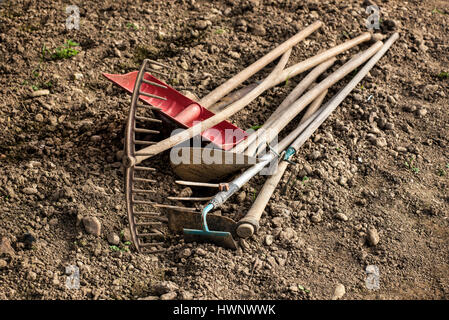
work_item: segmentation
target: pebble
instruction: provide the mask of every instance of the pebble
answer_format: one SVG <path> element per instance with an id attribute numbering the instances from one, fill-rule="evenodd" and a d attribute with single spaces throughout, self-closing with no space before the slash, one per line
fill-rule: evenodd
<path id="1" fill-rule="evenodd" d="M 266 34 L 266 30 L 262 25 L 256 24 L 258 25 L 254 25 L 251 29 L 251 30 L 254 35 L 261 36 L 265 36 Z"/>
<path id="2" fill-rule="evenodd" d="M 341 176 L 339 180 L 339 184 L 342 186 L 345 186 L 347 183 L 347 178 L 343 176 Z"/>
<path id="3" fill-rule="evenodd" d="M 181 300 L 193 300 L 194 295 L 191 292 L 187 291 L 182 291 L 178 294 L 178 298 Z"/>
<path id="4" fill-rule="evenodd" d="M 372 229 L 368 230 L 367 237 L 368 242 L 370 246 L 376 246 L 379 242 L 380 238 L 378 232 L 375 228 L 370 228 Z"/>
<path id="5" fill-rule="evenodd" d="M 158 295 L 163 295 L 167 293 L 173 292 L 178 290 L 179 288 L 177 284 L 171 281 L 162 281 L 155 284 L 152 289 Z"/>
<path id="6" fill-rule="evenodd" d="M 235 59 L 240 59 L 241 55 L 238 53 L 234 51 L 231 51 L 227 54 L 229 54 L 229 56 Z"/>
<path id="7" fill-rule="evenodd" d="M 11 245 L 9 238 L 3 237 L 0 240 L 0 255 L 3 254 L 7 254 L 11 256 L 15 256 L 15 252 Z"/>
<path id="8" fill-rule="evenodd" d="M 265 244 L 269 246 L 274 242 L 274 238 L 273 235 L 267 235 L 265 238 Z"/>
<path id="9" fill-rule="evenodd" d="M 424 117 L 428 112 L 427 109 L 423 108 L 421 108 L 416 111 L 416 115 L 420 117 Z"/>
<path id="10" fill-rule="evenodd" d="M 114 55 L 119 58 L 123 57 L 122 56 L 122 53 L 121 52 L 118 48 L 114 48 Z"/>
<path id="11" fill-rule="evenodd" d="M 131 233 L 129 228 L 125 228 L 123 232 L 123 241 L 130 241 L 132 240 Z"/>
<path id="12" fill-rule="evenodd" d="M 282 231 L 281 230 L 280 237 L 283 240 L 290 240 L 295 238 L 296 237 L 296 233 L 295 230 L 289 227 Z"/>
<path id="13" fill-rule="evenodd" d="M 31 93 L 31 96 L 34 97 L 38 97 L 48 95 L 50 94 L 50 91 L 46 89 L 42 89 L 44 90 L 38 90 Z"/>
<path id="14" fill-rule="evenodd" d="M 318 213 L 313 214 L 311 218 L 311 221 L 315 223 L 318 223 L 322 221 L 322 217 L 320 212 L 316 212 Z"/>
<path id="15" fill-rule="evenodd" d="M 140 300 L 159 300 L 159 297 L 157 296 L 148 296 L 146 297 L 137 299 Z"/>
<path id="16" fill-rule="evenodd" d="M 74 73 L 73 75 L 73 79 L 76 80 L 80 80 L 84 78 L 82 77 L 84 77 L 82 73 Z"/>
<path id="17" fill-rule="evenodd" d="M 35 119 L 37 122 L 43 122 L 44 120 L 44 119 L 43 115 L 39 113 L 40 114 L 36 114 Z"/>
<path id="18" fill-rule="evenodd" d="M 114 245 L 118 245 L 120 243 L 120 239 L 119 235 L 113 232 L 112 232 L 107 235 L 107 240 L 109 244 Z"/>
<path id="19" fill-rule="evenodd" d="M 207 255 L 207 251 L 201 248 L 197 248 L 196 250 L 196 254 L 200 256 L 205 256 Z"/>
<path id="20" fill-rule="evenodd" d="M 1 259 L 0 260 L 0 269 L 3 268 L 5 268 L 7 266 L 7 262 L 5 260 Z"/>
<path id="21" fill-rule="evenodd" d="M 313 151 L 310 155 L 310 157 L 312 160 L 316 160 L 320 158 L 321 157 L 321 153 L 317 150 Z"/>
<path id="22" fill-rule="evenodd" d="M 342 284 L 340 283 L 335 287 L 334 292 L 332 299 L 332 300 L 336 300 L 340 299 L 344 296 L 346 292 L 345 290 L 345 286 Z"/>
<path id="23" fill-rule="evenodd" d="M 160 298 L 162 300 L 172 300 L 176 299 L 177 295 L 177 293 L 175 292 L 168 292 L 168 293 L 161 295 Z"/>
<path id="24" fill-rule="evenodd" d="M 25 188 L 21 191 L 24 191 L 22 192 L 28 195 L 34 195 L 38 193 L 38 190 L 35 188 L 31 187 L 27 187 Z"/>
<path id="25" fill-rule="evenodd" d="M 348 221 L 348 217 L 344 214 L 340 212 L 339 212 L 337 213 L 336 213 L 335 217 L 340 220 L 343 221 Z"/>
<path id="26" fill-rule="evenodd" d="M 97 143 L 95 142 L 100 142 L 102 139 L 100 135 L 92 135 L 90 138 L 91 141 Z"/>
<path id="27" fill-rule="evenodd" d="M 238 194 L 237 198 L 237 202 L 239 203 L 243 203 L 246 197 L 246 193 L 247 192 L 243 191 L 242 192 Z"/>
<path id="28" fill-rule="evenodd" d="M 190 257 L 192 253 L 191 249 L 187 248 L 183 249 L 179 254 L 179 257 L 182 258 L 186 258 Z"/>
<path id="29" fill-rule="evenodd" d="M 384 147 L 387 146 L 387 142 L 385 138 L 384 137 L 380 137 L 376 139 L 376 146 L 380 147 Z"/>
<path id="30" fill-rule="evenodd" d="M 99 236 L 101 233 L 101 222 L 95 217 L 83 217 L 82 221 L 85 229 L 87 233 L 97 236 Z"/>
<path id="31" fill-rule="evenodd" d="M 195 23 L 195 28 L 200 30 L 204 30 L 205 29 L 209 26 L 212 25 L 212 22 L 208 20 L 200 20 Z"/>

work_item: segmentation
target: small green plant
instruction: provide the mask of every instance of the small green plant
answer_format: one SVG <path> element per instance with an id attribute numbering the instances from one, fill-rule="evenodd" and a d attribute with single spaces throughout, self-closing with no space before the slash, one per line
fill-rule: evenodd
<path id="1" fill-rule="evenodd" d="M 33 91 L 35 91 L 39 90 L 39 87 L 35 85 L 32 85 L 31 87 Z"/>
<path id="2" fill-rule="evenodd" d="M 298 284 L 298 288 L 302 291 L 306 293 L 310 293 L 310 290 L 305 288 L 301 285 Z"/>
<path id="3" fill-rule="evenodd" d="M 129 22 L 125 24 L 127 25 L 125 26 L 129 29 L 132 28 L 134 30 L 138 30 L 138 27 L 134 24 L 130 22 Z"/>
<path id="4" fill-rule="evenodd" d="M 115 245 L 111 245 L 110 248 L 113 251 L 117 252 L 121 251 L 122 252 L 129 252 L 129 248 L 127 247 L 123 248 Z"/>
<path id="5" fill-rule="evenodd" d="M 305 176 L 304 176 L 301 181 L 304 185 L 309 179 L 309 177 Z"/>
<path id="6" fill-rule="evenodd" d="M 79 44 L 71 40 L 67 40 L 63 45 L 57 48 L 56 48 L 55 52 L 51 55 L 51 59 L 54 60 L 58 60 L 67 59 L 77 55 L 79 51 L 73 48 L 79 46 Z"/>
<path id="7" fill-rule="evenodd" d="M 221 29 L 217 29 L 214 31 L 216 32 L 214 33 L 219 35 L 225 33 L 226 31 L 227 30 L 223 29 L 219 28 Z"/>
<path id="8" fill-rule="evenodd" d="M 433 14 L 439 13 L 440 14 L 444 14 L 442 11 L 437 8 L 436 8 L 433 10 L 432 11 Z"/>
<path id="9" fill-rule="evenodd" d="M 414 161 L 415 159 L 413 157 L 408 160 L 410 161 L 405 161 L 404 163 L 405 167 L 409 169 L 413 172 L 417 174 L 418 172 L 419 174 L 419 168 L 414 165 Z"/>
<path id="10" fill-rule="evenodd" d="M 252 130 L 257 131 L 260 127 L 261 129 L 262 125 L 255 125 L 251 127 L 247 130 Z"/>
<path id="11" fill-rule="evenodd" d="M 289 75 L 288 75 L 285 81 L 285 82 L 284 86 L 287 87 L 289 82 Z"/>
<path id="12" fill-rule="evenodd" d="M 437 76 L 441 79 L 448 79 L 449 77 L 449 72 L 440 72 Z"/>

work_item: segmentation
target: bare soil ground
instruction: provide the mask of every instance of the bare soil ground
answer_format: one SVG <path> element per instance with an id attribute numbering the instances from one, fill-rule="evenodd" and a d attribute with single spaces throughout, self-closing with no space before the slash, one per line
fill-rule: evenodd
<path id="1" fill-rule="evenodd" d="M 106 80 L 100 73 L 125 73 L 137 69 L 145 57 L 174 66 L 173 77 L 163 80 L 180 90 L 188 90 L 200 97 L 315 20 L 320 19 L 326 25 L 295 47 L 290 61 L 297 62 L 366 31 L 366 1 L 290 1 L 286 0 L 168 1 L 4 1 L 0 6 L 0 299 L 159 299 L 160 294 L 170 292 L 163 298 L 231 299 L 330 299 L 338 283 L 346 287 L 345 299 L 447 299 L 449 295 L 449 104 L 448 1 L 378 1 L 381 12 L 381 32 L 388 35 L 397 30 L 401 37 L 358 87 L 303 147 L 296 158 L 297 164 L 290 166 L 265 212 L 259 233 L 249 240 L 240 242 L 239 250 L 234 252 L 208 244 L 186 244 L 178 234 L 166 238 L 173 250 L 165 254 L 150 255 L 138 254 L 127 243 L 127 222 L 120 160 L 124 129 L 130 99 L 129 95 Z M 303 76 L 299 76 L 268 92 L 230 120 L 243 129 L 261 124 Z M 242 194 L 230 200 L 220 213 L 237 219 L 247 212 L 265 179 L 259 176 L 245 187 Z M 177 190 L 165 155 L 152 160 L 158 171 L 161 196 Z M 68 38 L 78 43 L 76 56 L 57 60 L 50 57 Z M 68 4 L 78 5 L 81 17 L 79 30 L 66 30 L 66 8 Z M 67 289 L 65 267 L 76 264 L 80 270 L 80 290 Z M 367 265 L 378 266 L 380 274 L 380 289 L 371 291 L 365 285 Z M 80 221 L 85 216 L 95 217 L 103 224 L 100 236 L 88 234 Z M 369 44 L 364 45 L 339 56 L 340 61 L 329 72 Z M 120 244 L 111 248 L 106 236 L 112 232 L 120 236 Z M 373 246 L 367 239 L 374 228 L 380 241 Z M 47 88 L 50 94 L 33 98 L 32 93 Z M 343 81 L 330 90 L 329 97 L 343 85 Z M 274 243 L 267 245 L 266 237 L 274 236 Z"/>

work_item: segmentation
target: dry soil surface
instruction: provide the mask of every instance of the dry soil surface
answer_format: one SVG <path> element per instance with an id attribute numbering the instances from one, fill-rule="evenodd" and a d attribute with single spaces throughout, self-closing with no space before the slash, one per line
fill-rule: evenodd
<path id="1" fill-rule="evenodd" d="M 137 69 L 145 57 L 173 66 L 170 77 L 160 77 L 175 88 L 202 96 L 309 24 L 320 19 L 325 25 L 292 50 L 291 65 L 366 31 L 367 1 L 291 1 L 287 0 L 167 1 L 1 1 L 0 5 L 0 299 L 331 299 L 338 284 L 345 285 L 344 299 L 447 299 L 449 295 L 449 112 L 448 1 L 380 1 L 380 33 L 400 32 L 400 38 L 356 89 L 304 145 L 289 168 L 264 213 L 260 231 L 234 251 L 208 244 L 185 243 L 180 235 L 168 233 L 165 240 L 171 251 L 158 254 L 138 254 L 129 242 L 121 163 L 124 130 L 131 96 L 102 77 L 102 72 L 123 74 Z M 303 75 L 270 90 L 229 120 L 244 129 L 263 123 Z M 238 220 L 248 210 L 266 178 L 257 176 L 222 208 L 220 213 Z M 165 154 L 150 160 L 158 170 L 156 187 L 161 198 L 179 192 Z M 67 4 L 78 5 L 80 12 L 80 29 L 66 30 Z M 380 287 L 376 290 L 366 287 L 367 265 L 378 267 Z M 80 289 L 71 289 L 66 286 L 70 264 L 80 268 Z M 340 56 L 328 74 L 361 49 L 369 47 L 368 42 Z M 328 97 L 336 93 L 351 76 L 331 88 Z M 268 67 L 255 78 L 268 75 Z"/>

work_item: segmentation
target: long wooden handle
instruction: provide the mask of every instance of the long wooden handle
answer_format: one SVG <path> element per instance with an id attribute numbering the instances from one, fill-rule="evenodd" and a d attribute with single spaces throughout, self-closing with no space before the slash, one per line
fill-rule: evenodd
<path id="1" fill-rule="evenodd" d="M 253 235 L 257 228 L 258 228 L 260 219 L 270 199 L 281 179 L 289 163 L 286 161 L 281 161 L 278 165 L 276 173 L 269 177 L 264 184 L 255 201 L 245 217 L 240 220 L 236 231 L 239 236 L 243 238 L 247 238 Z M 327 90 L 314 100 L 301 120 L 300 124 L 307 120 L 321 105 L 327 92 Z"/>
<path id="2" fill-rule="evenodd" d="M 327 64 L 331 61 L 335 61 L 335 56 L 355 46 L 372 39 L 372 35 L 368 32 L 366 32 L 357 37 L 334 47 L 294 65 L 286 69 L 279 75 L 278 82 L 276 85 L 305 71 L 317 65 L 300 83 L 286 99 L 282 103 L 276 111 L 271 115 L 262 128 L 252 134 L 246 139 L 237 145 L 232 151 L 237 152 L 243 152 L 259 138 L 278 118 L 282 116 L 285 109 L 304 92 L 317 77 L 329 67 Z M 254 145 L 246 151 L 247 155 L 253 154 L 257 146 Z M 273 134 L 277 134 L 280 132 L 273 132 Z"/>
<path id="3" fill-rule="evenodd" d="M 161 141 L 154 145 L 145 148 L 136 152 L 135 155 L 135 164 L 138 164 L 148 158 L 159 153 L 169 149 L 178 144 L 187 140 L 216 125 L 242 109 L 266 90 L 271 87 L 272 83 L 276 80 L 279 74 L 284 68 L 287 63 L 291 53 L 291 47 L 283 55 L 275 68 L 263 82 L 241 99 L 230 105 L 226 109 L 219 113 L 181 132 Z"/>
<path id="4" fill-rule="evenodd" d="M 364 42 L 371 40 L 373 38 L 372 33 L 366 32 L 355 38 L 347 41 L 312 57 L 285 69 L 279 76 L 281 80 L 281 82 L 293 77 L 339 54 L 347 50 Z"/>
<path id="5" fill-rule="evenodd" d="M 348 84 L 344 87 L 324 106 L 320 110 L 315 112 L 316 115 L 311 123 L 307 127 L 295 140 L 290 146 L 297 149 L 304 143 L 346 97 L 365 76 L 398 38 L 398 33 L 393 34 L 369 61 L 365 65 Z M 269 178 L 270 182 L 267 181 L 253 206 L 245 217 L 239 221 L 239 225 L 237 229 L 237 234 L 242 237 L 246 237 L 251 236 L 258 227 L 260 218 L 267 203 L 287 166 L 281 162 L 275 175 Z M 352 60 L 358 59 L 365 54 L 363 53 L 355 56 Z M 310 109 L 318 109 L 318 106 L 311 106 Z M 315 101 L 319 103 L 320 96 Z M 304 117 L 301 122 L 303 122 L 307 119 Z"/>
<path id="6" fill-rule="evenodd" d="M 383 45 L 382 41 L 378 41 L 369 48 L 361 53 L 356 55 L 350 60 L 303 95 L 286 110 L 281 117 L 266 134 L 266 141 L 272 141 L 281 130 L 306 107 L 324 91 L 343 78 L 375 54 Z M 284 149 L 289 145 L 288 139 L 283 139 L 278 145 L 279 151 Z"/>
<path id="7" fill-rule="evenodd" d="M 243 152 L 247 148 L 246 154 L 254 154 L 255 148 L 257 148 L 257 145 L 253 143 L 257 140 L 263 135 L 265 131 L 270 129 L 276 121 L 280 119 L 285 111 L 293 102 L 297 100 L 312 83 L 326 70 L 336 61 L 335 56 L 314 68 L 291 92 L 283 101 L 280 105 L 267 120 L 262 127 L 258 130 L 252 133 L 243 141 L 236 146 L 232 151 L 239 153 Z"/>
<path id="8" fill-rule="evenodd" d="M 316 21 L 274 49 L 266 55 L 252 64 L 224 83 L 215 89 L 199 101 L 199 104 L 206 108 L 208 108 L 234 89 L 243 82 L 284 53 L 286 51 L 294 46 L 319 28 L 324 24 L 320 21 Z"/>

